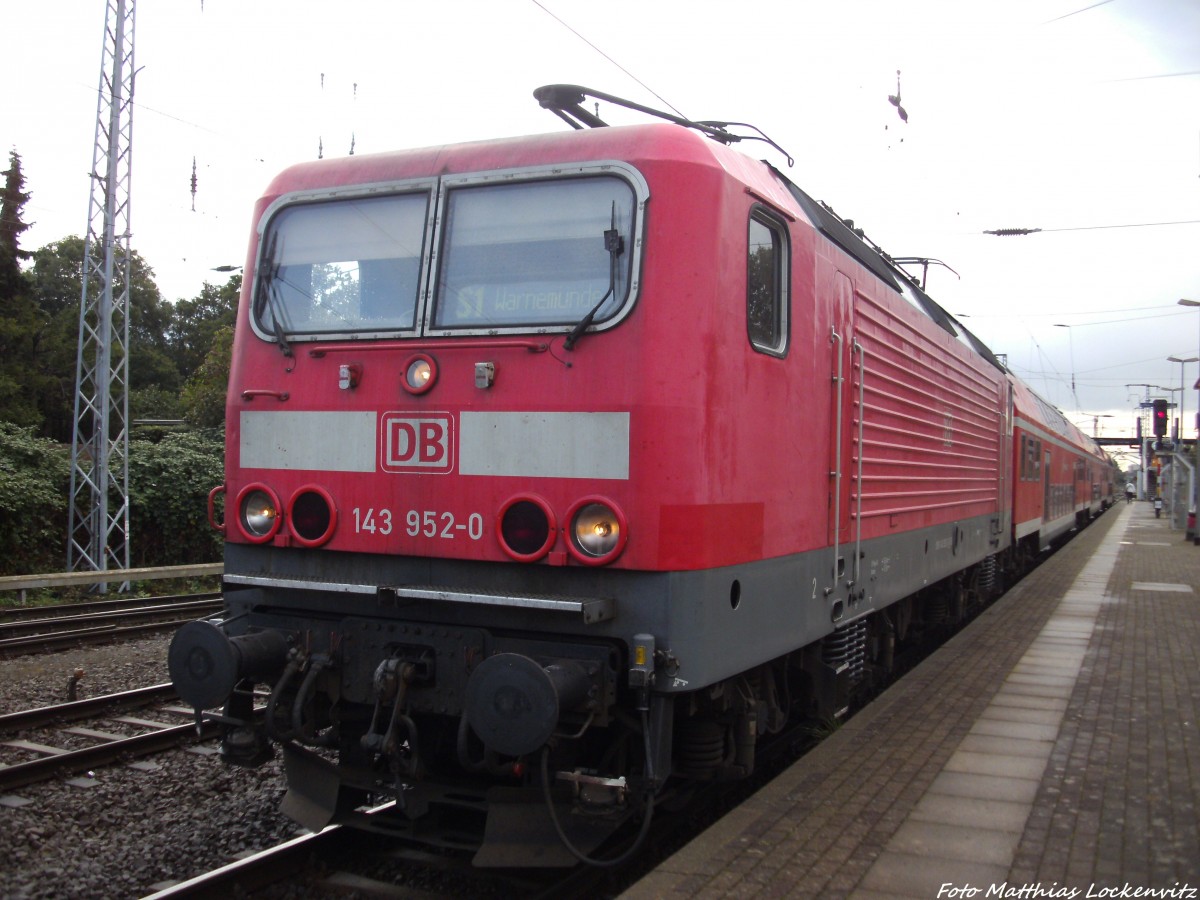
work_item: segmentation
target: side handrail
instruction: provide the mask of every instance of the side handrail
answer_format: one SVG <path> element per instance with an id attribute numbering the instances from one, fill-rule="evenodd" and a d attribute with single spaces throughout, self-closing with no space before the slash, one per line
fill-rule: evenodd
<path id="1" fill-rule="evenodd" d="M 223 521 L 217 523 L 216 516 L 216 501 L 217 497 L 224 494 L 226 489 L 224 484 L 215 487 L 209 492 L 207 500 L 207 511 L 209 524 L 213 529 L 222 534 L 226 534 L 226 523 Z"/>

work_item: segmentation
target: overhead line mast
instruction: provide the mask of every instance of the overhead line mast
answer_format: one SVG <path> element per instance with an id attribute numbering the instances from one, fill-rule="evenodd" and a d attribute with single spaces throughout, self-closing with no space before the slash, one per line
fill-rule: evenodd
<path id="1" fill-rule="evenodd" d="M 128 361 L 130 261 L 130 193 L 132 146 L 132 102 L 134 83 L 134 0 L 108 0 L 99 89 L 87 233 L 84 245 L 70 486 L 71 500 L 67 555 L 67 569 L 100 571 L 129 568 L 128 419 Z"/>

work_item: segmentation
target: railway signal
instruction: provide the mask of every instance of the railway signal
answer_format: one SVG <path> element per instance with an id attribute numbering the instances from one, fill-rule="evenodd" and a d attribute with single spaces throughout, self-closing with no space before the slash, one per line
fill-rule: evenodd
<path id="1" fill-rule="evenodd" d="M 1153 410 L 1152 414 L 1153 424 L 1153 430 L 1156 437 L 1166 437 L 1168 425 L 1168 401 L 1164 399 L 1155 399 L 1153 402 Z"/>

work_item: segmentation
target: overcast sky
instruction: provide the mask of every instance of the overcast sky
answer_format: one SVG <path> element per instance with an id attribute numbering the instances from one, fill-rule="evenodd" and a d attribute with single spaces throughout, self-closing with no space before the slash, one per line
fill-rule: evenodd
<path id="1" fill-rule="evenodd" d="M 697 118 L 752 121 L 796 158 L 788 175 L 896 256 L 932 256 L 954 269 L 931 269 L 928 288 L 1038 391 L 1088 430 L 1128 434 L 1146 384 L 1177 388 L 1186 374 L 1188 421 L 1197 408 L 1197 365 L 1166 362 L 1167 358 L 1200 356 L 1200 309 L 1179 307 L 1178 298 L 1200 299 L 1200 0 L 741 0 L 735 3 L 704 0 L 438 0 L 158 0 L 137 4 L 132 246 L 148 261 L 167 300 L 183 299 L 227 278 L 213 268 L 243 263 L 254 200 L 275 172 L 297 160 L 356 153 L 560 130 L 565 126 L 531 100 L 532 89 L 544 83 L 574 82 Z M 0 76 L 6 86 L 0 149 L 20 152 L 28 191 L 26 250 L 85 231 L 105 10 L 104 0 L 9 4 Z M 785 168 L 785 160 L 765 145 L 744 144 L 745 151 Z M 1008 238 L 982 234 L 998 228 L 1042 228 L 1039 234 Z M 897 69 L 907 124 L 887 98 L 897 90 Z M 193 157 L 199 174 L 194 208 L 190 185 Z"/>

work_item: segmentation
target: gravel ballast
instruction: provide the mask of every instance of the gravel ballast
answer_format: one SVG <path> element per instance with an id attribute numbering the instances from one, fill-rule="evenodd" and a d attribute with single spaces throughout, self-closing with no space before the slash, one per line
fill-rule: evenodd
<path id="1" fill-rule="evenodd" d="M 92 787 L 78 787 L 56 780 L 19 789 L 14 796 L 31 802 L 13 807 L 11 796 L 0 801 L 0 889 L 5 898 L 113 898 L 145 896 L 165 884 L 187 879 L 234 860 L 237 855 L 265 849 L 300 833 L 296 824 L 277 812 L 284 786 L 278 759 L 252 771 L 226 765 L 217 756 L 178 749 L 152 758 L 159 768 L 148 772 L 117 765 L 95 770 Z M 165 664 L 170 635 L 132 642 L 0 660 L 0 712 L 6 713 L 65 701 L 71 675 L 80 668 L 85 672 L 77 687 L 81 699 L 169 681 Z M 54 743 L 44 732 L 31 739 Z"/>

